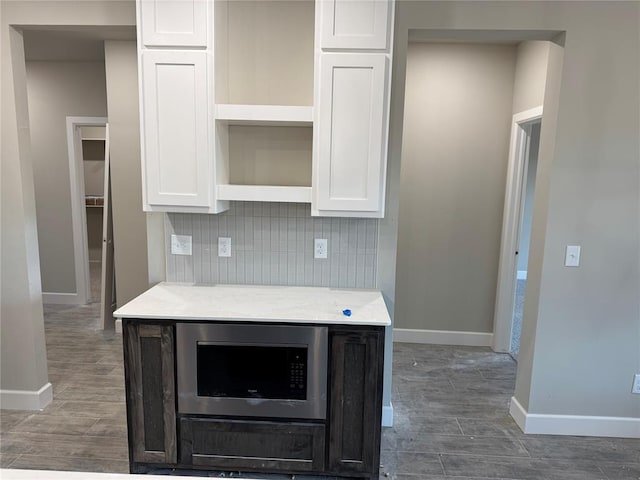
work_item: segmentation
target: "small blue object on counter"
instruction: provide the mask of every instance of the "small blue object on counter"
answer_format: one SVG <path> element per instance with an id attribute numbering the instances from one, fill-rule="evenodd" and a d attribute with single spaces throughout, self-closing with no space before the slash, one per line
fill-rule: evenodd
<path id="1" fill-rule="evenodd" d="M 352 313 L 350 309 L 344 309 L 342 312 L 345 316 L 350 317 Z"/>

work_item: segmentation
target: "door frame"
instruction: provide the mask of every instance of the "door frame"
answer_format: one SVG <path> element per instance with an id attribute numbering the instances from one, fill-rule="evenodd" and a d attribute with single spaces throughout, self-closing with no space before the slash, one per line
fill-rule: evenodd
<path id="1" fill-rule="evenodd" d="M 543 106 L 538 106 L 531 109 L 514 114 L 512 122 L 502 229 L 499 262 L 494 319 L 494 327 L 492 349 L 497 352 L 509 352 L 512 332 L 515 294 L 517 260 L 516 255 L 519 240 L 522 205 L 522 196 L 524 189 L 525 174 L 527 165 L 527 155 L 530 136 L 526 129 L 526 125 L 534 121 L 543 119 Z"/>
<path id="2" fill-rule="evenodd" d="M 80 132 L 80 127 L 87 126 L 105 126 L 108 122 L 106 117 L 90 117 L 68 116 L 66 120 L 67 143 L 68 151 L 70 184 L 72 227 L 77 301 L 73 303 L 82 304 L 88 303 L 90 290 L 89 259 L 88 250 L 87 227 L 85 204 L 84 168 L 83 163 Z"/>

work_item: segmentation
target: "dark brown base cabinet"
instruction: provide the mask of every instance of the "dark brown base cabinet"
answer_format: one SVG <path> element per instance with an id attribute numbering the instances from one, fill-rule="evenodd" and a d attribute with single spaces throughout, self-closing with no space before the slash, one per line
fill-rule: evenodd
<path id="1" fill-rule="evenodd" d="M 167 468 L 274 473 L 298 473 L 365 478 L 378 478 L 381 431 L 384 327 L 368 326 L 329 326 L 327 420 L 261 419 L 181 415 L 177 411 L 175 354 L 175 321 L 123 319 L 130 469 L 132 473 L 145 473 Z"/>

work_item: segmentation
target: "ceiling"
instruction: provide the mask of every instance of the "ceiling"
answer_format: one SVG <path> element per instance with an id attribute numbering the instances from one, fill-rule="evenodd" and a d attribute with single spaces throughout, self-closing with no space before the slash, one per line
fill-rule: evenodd
<path id="1" fill-rule="evenodd" d="M 105 27 L 87 26 L 62 26 L 48 27 L 39 26 L 35 27 L 23 27 L 23 33 L 25 53 L 25 60 L 30 61 L 104 61 L 104 40 L 136 40 L 136 31 L 134 26 Z"/>

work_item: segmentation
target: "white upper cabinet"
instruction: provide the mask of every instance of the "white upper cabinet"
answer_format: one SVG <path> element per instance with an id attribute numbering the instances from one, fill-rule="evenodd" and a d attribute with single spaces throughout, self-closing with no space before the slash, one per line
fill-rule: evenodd
<path id="1" fill-rule="evenodd" d="M 208 0 L 139 0 L 139 19 L 142 30 L 142 43 L 146 46 L 203 47 L 207 47 L 207 16 Z"/>
<path id="2" fill-rule="evenodd" d="M 376 49 L 385 50 L 389 48 L 390 16 L 390 10 L 393 4 L 390 0 L 316 0 L 321 3 L 320 14 L 321 29 L 320 48 L 325 49 Z"/>
<path id="3" fill-rule="evenodd" d="M 333 212 L 348 212 L 347 216 L 358 216 L 358 212 L 372 216 L 382 216 L 386 164 L 387 88 L 387 58 L 385 54 L 328 53 L 321 54 L 318 103 L 319 107 L 316 119 L 317 137 L 314 146 L 314 203 L 311 207 L 321 215 L 329 215 Z"/>
<path id="4" fill-rule="evenodd" d="M 211 204 L 212 184 L 209 126 L 212 121 L 209 117 L 208 107 L 207 52 L 189 51 L 147 50 L 142 55 L 142 84 L 143 150 L 146 179 L 146 210 L 153 210 L 156 206 L 194 207 L 208 208 Z"/>

